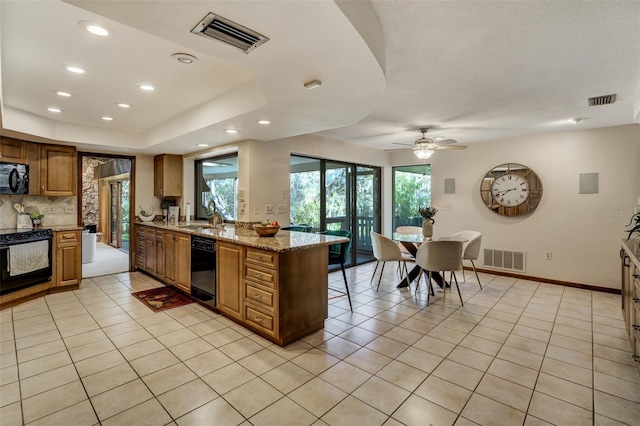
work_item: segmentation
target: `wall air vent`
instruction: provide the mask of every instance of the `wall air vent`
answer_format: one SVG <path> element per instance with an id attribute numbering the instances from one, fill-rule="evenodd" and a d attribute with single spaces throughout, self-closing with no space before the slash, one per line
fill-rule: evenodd
<path id="1" fill-rule="evenodd" d="M 616 100 L 616 94 L 608 94 L 610 95 L 605 95 L 601 96 L 593 97 L 588 98 L 589 106 L 598 106 L 602 105 L 613 104 Z"/>
<path id="2" fill-rule="evenodd" d="M 219 41 L 248 53 L 269 40 L 270 39 L 252 30 L 213 13 L 208 13 L 190 32 Z"/>
<path id="3" fill-rule="evenodd" d="M 525 272 L 525 252 L 519 251 L 513 251 L 489 249 L 484 249 L 484 266 L 494 268 L 514 271 L 521 272 Z"/>

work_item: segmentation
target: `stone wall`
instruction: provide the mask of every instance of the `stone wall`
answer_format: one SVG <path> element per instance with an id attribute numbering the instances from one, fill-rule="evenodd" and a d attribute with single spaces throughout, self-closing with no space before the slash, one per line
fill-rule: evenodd
<path id="1" fill-rule="evenodd" d="M 108 159 L 89 157 L 83 157 L 82 166 L 82 225 L 99 224 L 99 210 L 98 187 L 99 181 L 94 178 L 94 167 L 105 163 Z"/>

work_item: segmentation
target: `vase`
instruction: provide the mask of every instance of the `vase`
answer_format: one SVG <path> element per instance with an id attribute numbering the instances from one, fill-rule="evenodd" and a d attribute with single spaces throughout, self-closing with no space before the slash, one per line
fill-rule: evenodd
<path id="1" fill-rule="evenodd" d="M 430 220 L 426 220 L 423 224 L 422 229 L 422 233 L 425 238 L 431 238 L 433 234 L 433 224 Z"/>

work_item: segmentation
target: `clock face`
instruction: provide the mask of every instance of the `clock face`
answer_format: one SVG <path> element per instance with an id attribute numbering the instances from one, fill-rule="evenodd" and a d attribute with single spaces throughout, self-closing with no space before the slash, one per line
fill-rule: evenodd
<path id="1" fill-rule="evenodd" d="M 521 176 L 511 173 L 506 173 L 493 181 L 491 188 L 491 193 L 496 203 L 508 207 L 514 207 L 526 202 L 530 194 L 528 182 Z"/>
<path id="2" fill-rule="evenodd" d="M 528 167 L 517 163 L 506 163 L 495 167 L 486 173 L 482 181 L 480 191 L 483 202 L 489 209 L 502 216 L 513 217 L 527 215 L 534 211 L 540 202 L 542 195 L 542 182 L 536 173 Z"/>

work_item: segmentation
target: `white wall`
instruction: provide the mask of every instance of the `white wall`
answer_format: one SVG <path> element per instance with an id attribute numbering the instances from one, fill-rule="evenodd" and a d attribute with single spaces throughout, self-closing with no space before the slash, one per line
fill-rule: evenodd
<path id="1" fill-rule="evenodd" d="M 472 229 L 483 232 L 483 248 L 526 251 L 526 275 L 611 288 L 619 288 L 619 251 L 621 238 L 626 237 L 623 230 L 640 196 L 640 125 L 630 125 L 593 130 L 563 132 L 473 144 L 466 150 L 439 151 L 432 156 L 432 203 L 439 211 L 436 216 L 435 235 L 448 235 L 461 229 Z M 481 200 L 479 190 L 482 177 L 493 167 L 506 162 L 520 163 L 531 167 L 543 181 L 544 192 L 540 205 L 531 215 L 519 218 L 504 218 L 487 209 Z M 578 194 L 578 174 L 599 172 L 599 194 Z M 444 195 L 444 178 L 456 178 L 456 194 Z M 403 164 L 403 158 L 395 155 L 393 164 Z M 552 260 L 544 260 L 545 251 L 552 251 Z M 451 205 L 451 211 L 444 211 L 444 205 Z"/>
<path id="2" fill-rule="evenodd" d="M 136 205 L 131 207 L 133 207 L 136 215 L 140 214 L 141 207 L 146 210 L 152 208 L 156 214 L 162 214 L 160 207 L 160 200 L 154 196 L 154 157 L 149 155 L 137 155 L 135 165 L 136 169 L 135 181 L 136 179 L 135 195 Z"/>

